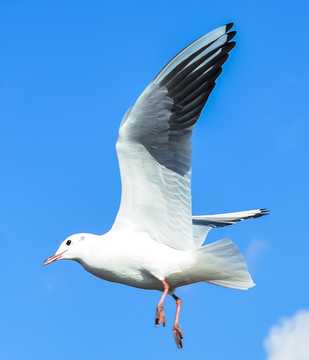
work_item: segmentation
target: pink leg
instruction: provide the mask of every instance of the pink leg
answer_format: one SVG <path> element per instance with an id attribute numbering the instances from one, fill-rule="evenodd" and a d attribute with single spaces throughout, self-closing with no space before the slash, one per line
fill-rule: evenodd
<path id="1" fill-rule="evenodd" d="M 174 323 L 173 327 L 174 337 L 178 348 L 182 348 L 183 347 L 182 345 L 183 333 L 179 324 L 179 316 L 182 303 L 182 300 L 175 295 L 174 294 L 172 295 L 176 302 L 177 306 L 176 311 Z"/>
<path id="2" fill-rule="evenodd" d="M 165 326 L 165 316 L 163 310 L 164 309 L 163 304 L 167 294 L 168 294 L 169 289 L 169 285 L 163 280 L 161 280 L 162 283 L 164 287 L 164 290 L 159 302 L 157 306 L 156 311 L 155 326 L 158 327 L 162 322 L 163 324 L 164 328 Z"/>

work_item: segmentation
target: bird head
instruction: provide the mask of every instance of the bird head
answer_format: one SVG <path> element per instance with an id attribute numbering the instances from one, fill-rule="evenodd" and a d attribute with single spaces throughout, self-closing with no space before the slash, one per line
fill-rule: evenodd
<path id="1" fill-rule="evenodd" d="M 43 262 L 43 266 L 51 263 L 57 260 L 68 259 L 74 260 L 78 260 L 79 259 L 82 252 L 83 244 L 87 239 L 88 237 L 89 239 L 90 234 L 81 233 L 79 234 L 75 234 L 68 237 L 63 241 L 55 254 L 48 258 Z"/>

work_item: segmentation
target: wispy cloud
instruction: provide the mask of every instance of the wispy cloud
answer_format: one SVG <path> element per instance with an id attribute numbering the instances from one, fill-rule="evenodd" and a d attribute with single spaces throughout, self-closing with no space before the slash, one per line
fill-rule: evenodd
<path id="1" fill-rule="evenodd" d="M 250 272 L 253 273 L 255 272 L 257 267 L 258 261 L 263 252 L 267 249 L 268 249 L 269 245 L 266 241 L 259 239 L 257 239 L 252 241 L 249 245 L 247 250 L 245 254 L 245 258 Z"/>
<path id="2" fill-rule="evenodd" d="M 51 283 L 46 277 L 46 276 L 42 274 L 41 277 L 47 289 L 50 293 L 53 292 L 53 287 Z"/>
<path id="3" fill-rule="evenodd" d="M 271 327 L 268 337 L 264 340 L 264 346 L 268 355 L 267 360 L 309 360 L 309 310 L 301 310 L 292 317 L 288 318 L 282 318 L 279 324 Z"/>

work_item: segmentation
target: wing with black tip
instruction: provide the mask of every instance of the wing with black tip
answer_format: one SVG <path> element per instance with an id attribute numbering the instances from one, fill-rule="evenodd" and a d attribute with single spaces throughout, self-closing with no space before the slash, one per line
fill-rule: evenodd
<path id="1" fill-rule="evenodd" d="M 177 249 L 184 250 L 192 249 L 196 247 L 193 237 L 191 207 L 191 137 L 194 125 L 197 121 L 204 106 L 222 70 L 222 66 L 227 59 L 229 51 L 236 45 L 231 40 L 235 34 L 231 29 L 233 25 L 227 24 L 216 29 L 198 39 L 184 49 L 169 62 L 140 96 L 133 107 L 129 109 L 122 121 L 116 146 L 121 175 L 122 193 L 120 208 L 113 228 L 131 228 L 135 231 L 147 231 L 153 238 L 162 243 Z"/>

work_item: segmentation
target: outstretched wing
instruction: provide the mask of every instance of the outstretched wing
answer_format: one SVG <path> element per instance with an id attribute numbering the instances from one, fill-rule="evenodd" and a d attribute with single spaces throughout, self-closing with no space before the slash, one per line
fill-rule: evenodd
<path id="1" fill-rule="evenodd" d="M 120 169 L 122 186 L 122 192 L 120 208 L 113 228 L 130 228 L 135 231 L 147 231 L 155 240 L 174 248 L 184 250 L 192 249 L 196 247 L 193 237 L 191 210 L 191 158 L 192 152 L 190 139 L 193 129 L 222 69 L 223 63 L 227 60 L 229 51 L 235 46 L 235 42 L 230 41 L 235 35 L 234 31 L 228 32 L 234 24 L 227 24 L 203 36 L 188 46 L 170 61 L 144 91 L 133 106 L 125 115 L 120 126 L 119 135 L 116 147 Z"/>
<path id="2" fill-rule="evenodd" d="M 237 212 L 211 215 L 192 216 L 193 234 L 195 242 L 198 247 L 202 246 L 209 231 L 213 228 L 219 228 L 235 224 L 236 223 L 248 219 L 261 217 L 269 214 L 269 210 L 265 208 L 257 209 Z"/>

